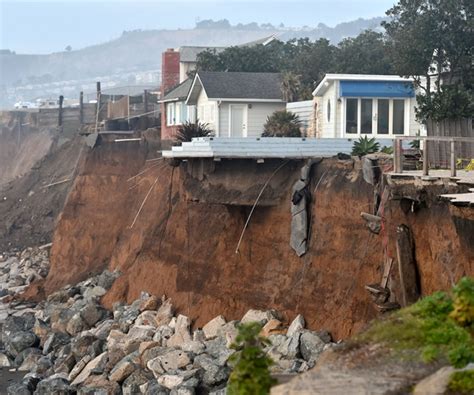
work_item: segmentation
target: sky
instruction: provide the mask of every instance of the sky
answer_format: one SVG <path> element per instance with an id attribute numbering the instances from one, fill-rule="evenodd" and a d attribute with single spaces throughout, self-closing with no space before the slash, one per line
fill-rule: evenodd
<path id="1" fill-rule="evenodd" d="M 212 0 L 137 0 L 84 0 L 80 1 L 56 0 L 45 1 L 39 0 L 0 0 L 0 49 L 10 49 L 20 53 L 49 53 L 62 50 L 69 45 L 74 49 L 105 42 L 120 36 L 124 30 L 144 29 L 158 29 L 193 28 L 197 20 L 210 19 L 228 19 L 232 24 L 253 22 L 279 24 L 292 27 L 315 26 L 321 22 L 331 26 L 341 22 L 362 18 L 381 16 L 393 5 L 394 0 Z"/>

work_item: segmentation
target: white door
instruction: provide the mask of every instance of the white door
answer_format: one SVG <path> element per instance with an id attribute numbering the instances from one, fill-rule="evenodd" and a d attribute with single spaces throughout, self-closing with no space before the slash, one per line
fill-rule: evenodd
<path id="1" fill-rule="evenodd" d="M 246 109 L 244 105 L 230 105 L 230 137 L 246 137 L 246 125 L 245 120 L 246 116 L 245 116 Z"/>

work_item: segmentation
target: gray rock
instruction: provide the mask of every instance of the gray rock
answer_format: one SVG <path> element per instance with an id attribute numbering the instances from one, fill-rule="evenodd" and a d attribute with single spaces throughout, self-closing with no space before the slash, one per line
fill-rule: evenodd
<path id="1" fill-rule="evenodd" d="M 65 379 L 60 377 L 56 377 L 52 376 L 43 380 L 38 383 L 36 390 L 34 394 L 37 395 L 66 395 L 73 394 L 73 390 L 69 384 L 69 381 Z"/>
<path id="2" fill-rule="evenodd" d="M 7 387 L 7 395 L 31 395 L 33 392 L 29 390 L 28 386 L 26 384 L 20 383 L 14 383 Z"/>
<path id="3" fill-rule="evenodd" d="M 324 351 L 325 343 L 316 333 L 309 331 L 305 331 L 301 334 L 300 341 L 300 349 L 303 359 L 308 362 L 313 362 L 317 360 L 322 352 Z"/>
<path id="4" fill-rule="evenodd" d="M 93 327 L 96 323 L 103 319 L 106 315 L 106 310 L 101 307 L 101 306 L 94 303 L 89 303 L 80 311 L 80 315 L 85 322 L 89 327 Z"/>
<path id="5" fill-rule="evenodd" d="M 84 383 L 79 386 L 77 393 L 79 395 L 121 395 L 122 393 L 120 386 L 118 383 L 110 381 L 104 376 L 90 376 Z"/>
<path id="6" fill-rule="evenodd" d="M 71 350 L 78 361 L 81 358 L 85 355 L 90 355 L 94 344 L 98 340 L 95 336 L 88 334 L 83 334 L 85 335 L 80 335 L 71 341 Z"/>
<path id="7" fill-rule="evenodd" d="M 89 329 L 89 325 L 84 321 L 80 314 L 81 313 L 75 313 L 71 318 L 66 327 L 66 331 L 72 336 L 74 336 L 83 331 Z"/>
<path id="8" fill-rule="evenodd" d="M 43 352 L 45 355 L 55 351 L 61 347 L 69 343 L 71 340 L 70 336 L 64 333 L 58 332 L 50 334 L 43 345 Z"/>
<path id="9" fill-rule="evenodd" d="M 132 372 L 136 370 L 139 364 L 138 351 L 127 356 L 120 361 L 111 371 L 109 376 L 109 380 L 120 383 L 124 381 Z"/>
<path id="10" fill-rule="evenodd" d="M 195 357 L 194 362 L 194 368 L 202 368 L 202 380 L 203 384 L 209 388 L 213 387 L 228 380 L 230 372 L 230 368 L 224 365 L 220 364 L 215 360 L 206 354 L 202 354 Z"/>
<path id="11" fill-rule="evenodd" d="M 241 324 L 252 322 L 258 322 L 262 324 L 262 325 L 269 321 L 270 320 L 276 318 L 271 311 L 263 311 L 251 309 L 245 314 L 241 320 Z"/>
<path id="12" fill-rule="evenodd" d="M 28 348 L 33 347 L 39 345 L 39 340 L 35 334 L 32 332 L 21 331 L 23 332 L 17 332 L 12 334 L 5 343 L 6 348 L 9 353 L 14 356 L 18 355 L 19 353 Z"/>
<path id="13" fill-rule="evenodd" d="M 222 333 L 222 330 L 226 323 L 226 322 L 225 318 L 221 315 L 219 315 L 207 323 L 202 329 L 203 332 L 206 339 L 211 339 L 215 337 L 216 337 Z"/>
<path id="14" fill-rule="evenodd" d="M 304 317 L 300 314 L 296 316 L 296 317 L 292 322 L 289 327 L 287 331 L 287 336 L 291 337 L 293 335 L 297 332 L 298 332 L 302 331 L 305 327 L 305 322 Z"/>
<path id="15" fill-rule="evenodd" d="M 181 350 L 172 350 L 161 355 L 149 361 L 146 366 L 155 376 L 157 378 L 162 374 L 168 372 L 175 371 L 184 368 L 191 363 L 191 359 L 189 355 L 185 352 Z"/>
<path id="16" fill-rule="evenodd" d="M 160 385 L 156 379 L 154 379 L 147 382 L 147 383 L 140 386 L 140 390 L 142 394 L 147 395 L 167 395 L 169 394 L 169 390 L 161 385 Z"/>
<path id="17" fill-rule="evenodd" d="M 183 343 L 191 341 L 192 337 L 190 332 L 191 320 L 187 317 L 183 315 L 179 315 L 176 320 L 175 333 L 167 340 L 166 345 L 169 347 L 178 347 Z"/>
<path id="18" fill-rule="evenodd" d="M 105 369 L 105 364 L 106 366 L 108 355 L 106 351 L 92 360 L 88 362 L 85 366 L 80 372 L 73 380 L 71 383 L 71 385 L 75 386 L 83 383 L 91 374 L 96 373 L 103 373 Z M 70 377 L 71 380 L 71 376 Z"/>
<path id="19" fill-rule="evenodd" d="M 140 387 L 148 382 L 153 379 L 153 374 L 142 369 L 140 369 L 135 371 L 123 382 L 122 387 L 122 391 L 123 395 L 133 395 L 141 393 Z"/>
<path id="20" fill-rule="evenodd" d="M 11 366 L 11 362 L 9 358 L 3 353 L 0 353 L 0 368 L 5 367 L 9 367 Z"/>

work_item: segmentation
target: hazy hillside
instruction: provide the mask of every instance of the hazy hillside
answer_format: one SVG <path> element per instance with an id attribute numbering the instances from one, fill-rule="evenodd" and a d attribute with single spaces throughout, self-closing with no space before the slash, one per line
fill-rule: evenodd
<path id="1" fill-rule="evenodd" d="M 96 79 L 113 76 L 112 80 L 121 84 L 128 81 L 130 84 L 139 83 L 133 79 L 134 73 L 149 71 L 155 74 L 151 83 L 156 84 L 161 63 L 161 53 L 168 48 L 174 48 L 184 45 L 200 45 L 221 46 L 236 45 L 274 34 L 283 40 L 301 37 L 307 37 L 314 39 L 325 37 L 336 43 L 345 37 L 355 36 L 363 30 L 378 28 L 382 17 L 366 20 L 362 19 L 337 25 L 332 28 L 320 23 L 316 28 L 291 29 L 279 26 L 251 24 L 232 26 L 226 21 L 201 21 L 194 29 L 180 30 L 150 30 L 125 32 L 118 38 L 108 42 L 78 50 L 60 52 L 47 55 L 30 55 L 0 52 L 0 60 L 1 80 L 0 89 L 3 93 L 0 105 L 10 105 L 17 100 L 30 100 L 41 95 L 55 96 L 63 88 L 66 95 L 75 96 L 79 90 L 87 90 Z M 57 82 L 67 82 L 64 86 Z"/>

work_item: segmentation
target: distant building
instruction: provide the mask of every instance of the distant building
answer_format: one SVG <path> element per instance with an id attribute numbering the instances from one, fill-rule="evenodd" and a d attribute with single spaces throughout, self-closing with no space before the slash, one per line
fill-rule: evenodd
<path id="1" fill-rule="evenodd" d="M 313 132 L 316 137 L 339 138 L 351 138 L 363 135 L 382 137 L 401 135 L 415 135 L 422 129 L 422 125 L 416 120 L 415 113 L 416 101 L 414 84 L 412 79 L 391 75 L 328 74 L 327 74 L 313 92 L 316 104 L 316 112 L 314 116 L 315 127 Z"/>

